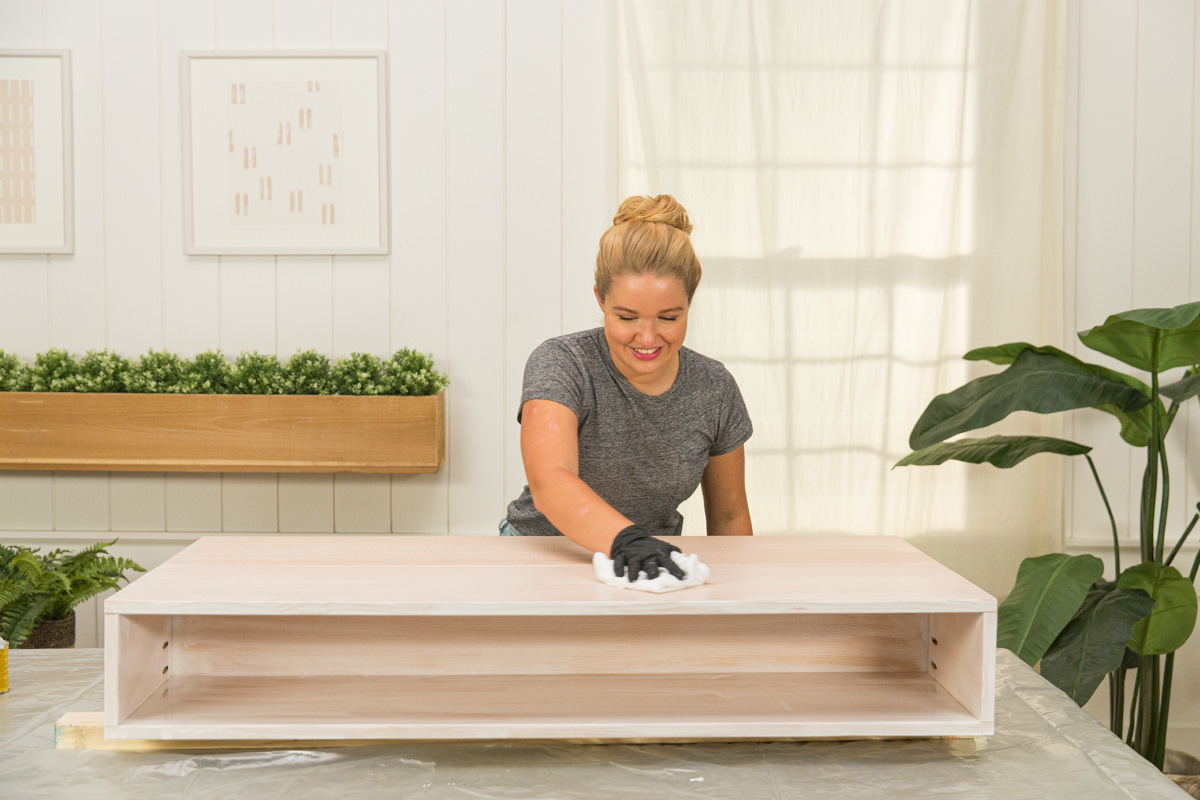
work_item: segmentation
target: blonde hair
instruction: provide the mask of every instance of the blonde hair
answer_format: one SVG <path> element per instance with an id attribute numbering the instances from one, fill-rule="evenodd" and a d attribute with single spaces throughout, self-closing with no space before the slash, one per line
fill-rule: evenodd
<path id="1" fill-rule="evenodd" d="M 677 277 L 683 282 L 689 303 L 701 279 L 701 266 L 693 250 L 689 236 L 692 228 L 686 209 L 670 195 L 659 195 L 655 197 L 631 196 L 622 202 L 610 228 L 601 237 L 596 264 L 595 283 L 601 302 L 606 297 L 614 279 L 624 275 L 648 274 Z"/>

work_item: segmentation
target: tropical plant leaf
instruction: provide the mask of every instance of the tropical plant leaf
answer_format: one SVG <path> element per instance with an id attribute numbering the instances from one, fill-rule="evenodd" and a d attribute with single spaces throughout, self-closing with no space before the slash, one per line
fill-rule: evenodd
<path id="1" fill-rule="evenodd" d="M 1008 596 L 998 607 L 998 646 L 1010 650 L 1028 664 L 1036 664 L 1080 608 L 1090 588 L 1102 576 L 1103 564 L 1096 556 L 1052 553 L 1046 555 L 1027 558 L 1020 565 L 1014 587 Z"/>
<path id="2" fill-rule="evenodd" d="M 1122 665 L 1133 627 L 1149 613 L 1155 602 L 1143 591 L 1136 589 L 1119 589 L 1114 582 L 1098 582 L 1088 593 L 1081 609 L 1055 640 L 1042 659 L 1040 669 L 1041 675 L 1062 690 L 1081 706 L 1089 700 L 1106 675 Z"/>
<path id="3" fill-rule="evenodd" d="M 1149 396 L 1125 383 L 1101 375 L 1054 354 L 1024 350 L 1004 372 L 975 379 L 949 393 L 937 396 L 930 402 L 910 434 L 910 448 L 918 450 L 948 439 L 956 434 L 994 424 L 1016 411 L 1029 411 L 1042 414 L 1091 407 L 1115 406 L 1128 414 L 1149 404 Z"/>
<path id="4" fill-rule="evenodd" d="M 1181 575 L 1177 569 L 1152 562 L 1145 562 L 1125 570 L 1117 579 L 1118 588 L 1143 590 L 1156 602 L 1149 616 L 1133 627 L 1129 648 L 1143 656 L 1167 654 L 1175 651 L 1187 641 L 1195 626 L 1197 615 L 1197 595 L 1191 581 Z"/>
<path id="5" fill-rule="evenodd" d="M 1002 436 L 998 435 L 981 439 L 963 439 L 935 444 L 912 453 L 897 462 L 894 466 L 926 466 L 942 464 L 950 459 L 974 464 L 988 463 L 999 468 L 1010 468 L 1037 454 L 1050 453 L 1069 456 L 1082 455 L 1091 451 L 1091 447 L 1066 440 L 1049 437 L 1027 436 Z"/>
<path id="6" fill-rule="evenodd" d="M 1050 346 L 1035 346 L 1021 341 L 994 346 L 977 348 L 964 355 L 963 359 L 975 361 L 987 361 L 1000 365 L 1010 365 L 1024 350 L 1031 350 L 1040 354 L 1053 356 L 1100 376 L 1135 388 L 1147 397 L 1151 397 L 1151 388 L 1136 377 L 1099 365 L 1085 362 L 1058 348 Z M 1134 411 L 1127 412 L 1117 405 L 1103 404 L 1095 408 L 1117 418 L 1121 425 L 1121 438 L 1136 448 L 1148 446 L 1152 433 L 1152 407 L 1148 404 Z"/>
<path id="7" fill-rule="evenodd" d="M 1200 372 L 1186 377 L 1174 383 L 1160 387 L 1160 393 L 1177 403 L 1182 403 L 1191 398 L 1200 394 Z"/>
<path id="8" fill-rule="evenodd" d="M 1200 301 L 1170 308 L 1137 309 L 1109 316 L 1103 324 L 1079 333 L 1080 340 L 1090 348 L 1115 358 L 1136 368 L 1151 372 L 1160 372 L 1176 367 L 1191 366 L 1200 363 Z"/>

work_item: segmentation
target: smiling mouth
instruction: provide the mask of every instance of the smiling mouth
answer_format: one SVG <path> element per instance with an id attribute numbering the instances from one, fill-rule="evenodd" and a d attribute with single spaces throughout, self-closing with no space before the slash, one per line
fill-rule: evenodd
<path id="1" fill-rule="evenodd" d="M 659 353 L 662 349 L 662 346 L 654 348 L 631 348 L 636 358 L 643 361 L 653 360 Z"/>

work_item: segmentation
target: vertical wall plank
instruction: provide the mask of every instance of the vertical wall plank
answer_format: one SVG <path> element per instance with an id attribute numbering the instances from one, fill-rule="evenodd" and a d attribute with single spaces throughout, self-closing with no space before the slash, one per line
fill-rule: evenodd
<path id="1" fill-rule="evenodd" d="M 1098 0 L 1080 5 L 1080 66 L 1078 168 L 1076 317 L 1069 329 L 1076 331 L 1101 323 L 1108 315 L 1131 307 L 1133 240 L 1134 154 L 1135 149 L 1137 24 L 1135 5 L 1114 0 Z M 1129 448 L 1114 435 L 1115 422 L 1102 415 L 1075 414 L 1073 439 L 1096 447 L 1092 454 L 1106 487 L 1123 536 L 1136 538 L 1136 496 L 1126 489 L 1132 485 Z M 1076 468 L 1072 490 L 1074 529 L 1066 534 L 1100 540 L 1108 534 L 1108 522 L 1089 471 Z M 1085 360 L 1103 362 L 1104 358 L 1071 339 Z"/>
<path id="2" fill-rule="evenodd" d="M 391 356 L 389 313 L 390 260 L 388 255 L 334 256 L 332 281 L 333 355 L 339 357 L 355 352 L 371 353 L 383 357 Z M 389 531 L 391 524 L 391 477 L 386 475 L 347 475 L 338 475 L 334 481 L 336 530 Z M 337 3 L 332 8 L 332 47 L 336 50 L 387 51 L 388 9 L 386 0 L 371 0 L 352 4 Z M 395 242 L 389 241 L 389 250 L 394 253 Z M 385 79 L 391 80 L 387 69 Z"/>
<path id="3" fill-rule="evenodd" d="M 1191 233 L 1193 106 L 1180 100 L 1180 76 L 1192 74 L 1194 59 L 1195 6 L 1187 0 L 1172 0 L 1138 4 L 1138 38 L 1136 154 L 1132 307 L 1170 307 L 1189 297 Z M 1172 484 L 1183 489 L 1186 473 L 1186 448 L 1179 427 L 1167 442 L 1167 454 L 1174 471 Z M 1168 516 L 1167 530 L 1177 537 L 1195 510 L 1185 500 L 1191 495 L 1179 493 Z"/>
<path id="4" fill-rule="evenodd" d="M 601 234 L 610 226 L 618 204 L 617 171 L 617 100 L 616 91 L 615 4 L 601 0 L 563 3 L 563 75 L 562 128 L 563 180 L 562 331 L 566 332 L 598 326 L 602 319 L 592 293 L 595 259 Z"/>
<path id="5" fill-rule="evenodd" d="M 54 527 L 53 508 L 53 483 L 49 474 L 34 472 L 12 471 L 0 475 L 0 530 L 49 530 Z"/>
<path id="6" fill-rule="evenodd" d="M 117 267 L 105 271 L 107 340 L 111 350 L 132 355 L 163 347 L 162 214 L 161 210 L 159 58 L 158 49 L 158 6 L 153 0 L 116 0 L 102 4 L 101 23 L 104 73 L 105 261 Z M 110 524 L 129 530 L 163 530 L 165 523 L 165 482 L 161 473 L 123 473 L 110 475 Z"/>
<path id="7" fill-rule="evenodd" d="M 448 397 L 448 415 L 455 423 L 455 435 L 449 443 L 447 465 L 451 489 L 450 532 L 458 534 L 481 534 L 493 532 L 507 502 L 503 477 L 503 416 L 505 311 L 501 299 L 504 295 L 504 87 L 503 6 L 482 0 L 449 4 L 446 13 L 446 97 L 447 217 L 452 223 L 447 242 L 446 274 L 452 302 L 447 310 L 447 364 L 456 383 Z"/>
<path id="8" fill-rule="evenodd" d="M 54 483 L 53 500 L 54 529 L 61 531 L 106 531 L 110 529 L 109 488 L 108 473 L 58 472 Z"/>
<path id="9" fill-rule="evenodd" d="M 390 344 L 393 349 L 404 346 L 432 355 L 438 368 L 450 376 L 448 399 L 458 394 L 460 374 L 448 366 L 447 314 L 450 288 L 446 273 L 447 241 L 446 44 L 446 23 L 444 3 L 415 3 L 393 0 L 389 6 L 389 91 L 392 242 L 389 281 Z M 391 477 L 392 530 L 407 533 L 445 533 L 448 529 L 448 494 L 450 465 L 433 475 L 399 475 Z M 453 404 L 449 402 L 446 446 L 451 447 L 456 437 Z M 455 223 L 457 233 L 470 223 Z"/>
<path id="10" fill-rule="evenodd" d="M 51 346 L 50 259 L 45 255 L 0 254 L 0 349 L 28 361 Z M 0 474 L 0 530 L 47 529 L 53 526 L 52 497 L 52 474 L 10 472 Z M 45 47 L 66 48 L 63 37 L 46 35 L 43 26 L 43 6 L 41 2 L 23 2 L 19 0 L 0 0 L 0 48 L 29 49 Z"/>
<path id="11" fill-rule="evenodd" d="M 232 359 L 244 351 L 277 352 L 276 305 L 276 258 L 269 256 L 223 256 L 218 259 L 218 291 L 220 348 Z M 229 531 L 251 531 L 274 530 L 278 523 L 278 478 L 273 475 L 244 475 L 228 473 L 221 476 L 222 506 L 222 529 Z M 270 0 L 216 0 L 215 43 L 218 50 L 270 50 L 274 48 L 275 32 L 274 3 Z"/>
<path id="12" fill-rule="evenodd" d="M 286 532 L 330 533 L 334 531 L 334 490 L 333 479 L 330 475 L 314 474 L 280 475 L 279 496 L 279 531 Z"/>
<path id="13" fill-rule="evenodd" d="M 562 4 L 533 0 L 510 0 L 506 5 L 505 171 L 506 245 L 506 366 L 501 400 L 505 451 L 504 466 L 506 500 L 517 498 L 526 483 L 520 451 L 520 429 L 517 420 L 525 360 L 533 349 L 544 340 L 560 333 L 562 284 Z"/>
<path id="14" fill-rule="evenodd" d="M 73 123 L 74 230 L 75 252 L 68 256 L 53 256 L 50 261 L 51 331 L 52 345 L 76 352 L 106 347 L 106 315 L 105 188 L 106 173 L 103 128 L 105 75 L 102 66 L 101 21 L 99 4 L 70 0 L 45 0 L 47 46 L 68 48 L 72 51 L 73 73 L 72 111 Z"/>
<path id="15" fill-rule="evenodd" d="M 215 0 L 192 0 L 161 12 L 159 23 L 159 56 L 162 146 L 161 151 L 161 191 L 162 216 L 163 346 L 169 351 L 190 357 L 205 351 L 219 349 L 219 269 L 217 256 L 186 256 L 183 251 L 183 191 L 181 52 L 215 50 Z M 208 473 L 170 473 L 165 476 L 165 526 L 170 531 L 220 530 L 221 475 Z"/>
<path id="16" fill-rule="evenodd" d="M 328 355 L 332 353 L 333 329 L 332 298 L 332 256 L 278 256 L 277 261 L 277 314 L 278 356 L 285 361 L 297 352 L 312 349 Z M 275 49 L 282 51 L 328 51 L 331 47 L 331 9 L 329 0 L 301 0 L 275 6 Z M 281 474 L 278 478 L 280 525 L 303 530 L 322 530 L 329 519 L 325 502 L 333 495 L 333 477 L 328 475 L 304 476 Z"/>
<path id="17" fill-rule="evenodd" d="M 268 256 L 219 257 L 218 276 L 218 292 L 220 345 L 231 358 L 246 350 L 272 352 L 276 351 L 275 320 L 275 259 Z M 220 50 L 271 50 L 274 44 L 273 0 L 215 0 L 215 47 Z"/>
<path id="18" fill-rule="evenodd" d="M 382 356 L 391 354 L 389 314 L 389 255 L 334 256 L 332 293 L 333 333 L 332 353 L 336 358 L 354 352 L 371 353 Z M 331 10 L 331 46 L 336 50 L 367 51 L 388 51 L 389 12 L 387 0 L 362 0 L 355 3 L 335 3 Z M 385 492 L 390 492 L 390 480 L 383 478 Z M 389 64 L 385 69 L 385 80 L 391 81 Z M 396 243 L 389 240 L 389 251 L 394 254 Z M 385 149 L 391 158 L 390 143 L 385 142 Z"/>
<path id="19" fill-rule="evenodd" d="M 50 303 L 48 278 L 49 260 L 46 255 L 30 254 L 0 254 L 0 283 L 5 289 L 0 295 L 0 350 L 31 360 L 33 356 L 48 349 L 50 342 Z M 45 46 L 42 3 L 17 0 L 0 0 L 0 49 L 38 49 Z"/>
<path id="20" fill-rule="evenodd" d="M 346 533 L 365 533 L 388 532 L 392 527 L 390 486 L 387 476 L 344 474 L 334 475 L 334 527 L 336 531 Z"/>

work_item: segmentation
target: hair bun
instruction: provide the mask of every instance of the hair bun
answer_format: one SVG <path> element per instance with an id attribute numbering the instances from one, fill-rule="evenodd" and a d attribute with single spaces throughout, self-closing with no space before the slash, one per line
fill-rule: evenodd
<path id="1" fill-rule="evenodd" d="M 621 204 L 613 221 L 614 226 L 627 222 L 650 222 L 666 224 L 690 234 L 692 227 L 686 209 L 671 195 L 662 194 L 654 197 L 644 196 L 632 196 L 625 199 Z"/>

